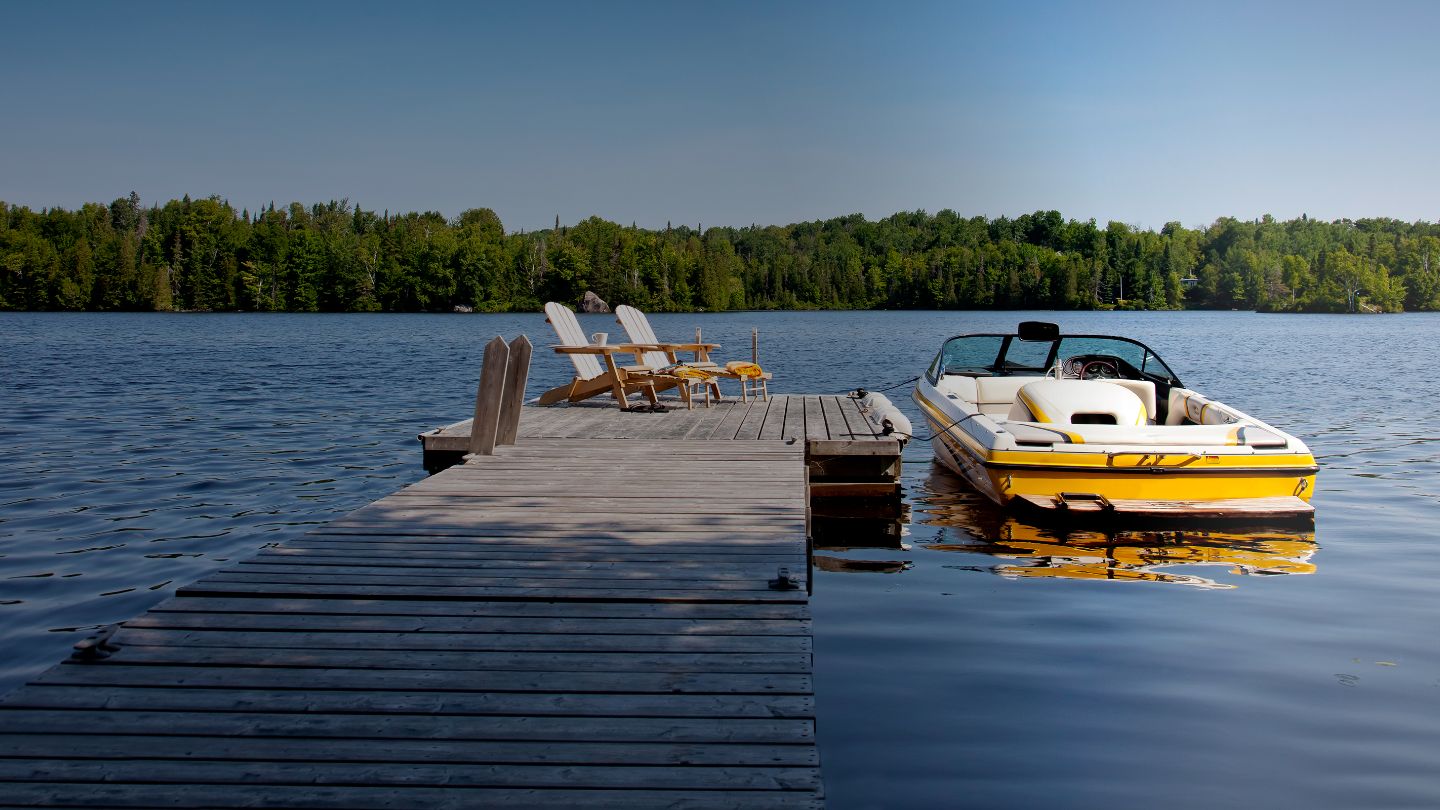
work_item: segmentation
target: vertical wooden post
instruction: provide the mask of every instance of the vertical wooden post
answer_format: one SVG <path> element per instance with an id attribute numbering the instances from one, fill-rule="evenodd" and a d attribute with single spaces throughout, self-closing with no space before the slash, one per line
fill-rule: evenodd
<path id="1" fill-rule="evenodd" d="M 513 445 L 516 441 L 533 346 L 526 336 L 522 335 L 510 342 L 508 349 L 508 360 L 504 390 L 504 396 L 500 409 L 496 445 Z"/>
<path id="2" fill-rule="evenodd" d="M 752 363 L 758 365 L 758 328 L 752 328 Z"/>
<path id="3" fill-rule="evenodd" d="M 485 348 L 473 419 L 469 448 L 471 454 L 492 455 L 495 447 L 499 422 L 500 408 L 504 393 L 506 370 L 508 364 L 509 348 L 503 338 L 497 335 Z"/>
<path id="4" fill-rule="evenodd" d="M 809 446 L 807 442 L 805 456 L 805 526 L 807 567 L 806 571 L 807 595 L 813 595 L 815 565 L 814 564 L 814 543 L 812 521 L 812 502 L 809 456 Z"/>

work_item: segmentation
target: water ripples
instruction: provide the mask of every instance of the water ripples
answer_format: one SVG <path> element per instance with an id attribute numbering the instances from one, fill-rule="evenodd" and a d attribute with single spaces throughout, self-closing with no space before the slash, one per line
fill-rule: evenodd
<path id="1" fill-rule="evenodd" d="M 1430 760 L 1440 745 L 1440 655 L 1434 648 L 1440 559 L 1431 529 L 1440 483 L 1428 404 L 1440 400 L 1440 378 L 1425 373 L 1434 316 L 1275 316 L 1246 313 L 740 313 L 652 317 L 661 337 L 689 338 L 698 323 L 734 357 L 747 357 L 751 327 L 760 327 L 762 364 L 777 374 L 773 391 L 832 392 L 897 383 L 922 371 L 945 336 L 1009 329 L 1020 319 L 1057 319 L 1067 331 L 1128 334 L 1154 346 L 1189 384 L 1308 440 L 1320 461 L 1314 533 L 1185 531 L 1054 532 L 1000 515 L 935 466 L 923 443 L 906 448 L 906 484 L 913 514 L 904 544 L 825 552 L 814 595 L 817 683 L 828 800 L 836 808 L 927 806 L 1086 808 L 1260 806 L 1323 808 L 1436 806 L 1440 797 Z M 468 416 L 484 340 L 527 332 L 538 345 L 530 393 L 568 377 L 568 364 L 542 348 L 551 339 L 540 316 L 73 315 L 4 313 L 0 323 L 0 692 L 60 660 L 80 633 L 131 617 L 219 566 L 359 507 L 423 476 L 415 434 Z M 608 316 L 581 316 L 584 331 L 615 331 Z M 921 425 L 904 388 L 890 394 Z"/>

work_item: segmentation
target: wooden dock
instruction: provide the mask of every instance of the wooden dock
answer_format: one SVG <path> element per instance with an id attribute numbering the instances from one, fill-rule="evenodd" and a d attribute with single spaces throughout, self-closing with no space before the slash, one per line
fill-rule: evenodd
<path id="1" fill-rule="evenodd" d="M 599 400 L 558 407 L 525 406 L 518 428 L 521 443 L 537 439 L 627 439 L 724 442 L 738 441 L 793 442 L 804 449 L 813 506 L 822 500 L 864 498 L 899 502 L 902 444 L 870 420 L 855 398 L 843 395 L 779 395 L 744 402 L 731 398 L 710 407 L 685 408 L 672 399 L 671 409 L 663 413 L 621 412 L 613 403 Z M 465 420 L 421 435 L 424 468 L 435 473 L 463 459 L 469 445 L 471 420 Z"/>
<path id="2" fill-rule="evenodd" d="M 0 807 L 643 808 L 819 807 L 823 802 L 815 729 L 807 582 L 807 448 L 861 430 L 840 402 L 778 396 L 767 403 L 623 417 L 647 429 L 630 438 L 607 433 L 613 408 L 524 409 L 519 443 L 448 469 L 375 503 L 203 579 L 0 701 Z M 794 589 L 771 587 L 780 568 L 789 569 Z"/>

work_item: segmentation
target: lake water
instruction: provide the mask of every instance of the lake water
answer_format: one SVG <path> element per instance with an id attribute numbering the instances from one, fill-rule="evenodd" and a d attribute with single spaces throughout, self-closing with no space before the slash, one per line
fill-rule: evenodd
<path id="1" fill-rule="evenodd" d="M 860 573 L 817 571 L 814 601 L 819 735 L 831 807 L 1120 808 L 1327 808 L 1440 806 L 1440 554 L 1434 532 L 1440 477 L 1430 410 L 1440 399 L 1440 370 L 1430 369 L 1440 316 L 1295 316 L 1196 313 L 752 313 L 652 316 L 657 332 L 673 339 L 703 333 L 746 357 L 751 327 L 761 329 L 761 362 L 777 376 L 771 391 L 820 393 L 899 382 L 920 372 L 944 338 L 959 332 L 1008 330 L 1025 318 L 1056 320 L 1067 330 L 1128 335 L 1152 345 L 1187 384 L 1303 437 L 1320 458 L 1315 531 L 1078 533 L 1063 537 L 998 515 L 935 464 L 928 443 L 912 442 L 905 455 L 910 520 L 902 548 L 821 552 L 876 570 Z M 483 342 L 498 333 L 551 342 L 542 316 L 38 314 L 0 313 L 0 693 L 62 659 L 84 628 L 125 620 L 221 564 L 342 514 L 423 477 L 416 434 L 469 415 Z M 568 363 L 542 350 L 531 372 L 531 394 L 568 376 Z M 586 331 L 619 331 L 609 316 L 583 316 Z M 924 433 L 906 387 L 891 393 Z"/>

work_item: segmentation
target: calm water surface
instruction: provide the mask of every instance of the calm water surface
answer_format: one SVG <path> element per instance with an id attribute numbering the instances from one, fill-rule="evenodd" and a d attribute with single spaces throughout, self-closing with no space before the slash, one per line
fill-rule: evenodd
<path id="1" fill-rule="evenodd" d="M 897 382 L 920 372 L 944 337 L 958 332 L 1004 330 L 1030 316 L 1056 320 L 1067 330 L 1127 334 L 1152 345 L 1190 385 L 1306 438 L 1320 459 L 1315 532 L 1134 531 L 1061 535 L 999 516 L 932 462 L 927 442 L 906 448 L 906 481 L 912 516 L 903 547 L 823 552 L 885 573 L 818 572 L 814 602 L 820 739 L 829 801 L 834 808 L 1440 807 L 1440 556 L 1432 527 L 1440 492 L 1430 411 L 1440 394 L 1431 351 L 1440 316 L 1278 316 L 1243 313 L 743 313 L 652 317 L 658 333 L 678 339 L 694 330 L 747 354 L 751 326 L 761 329 L 761 361 L 776 374 L 775 391 L 815 393 Z M 550 342 L 542 316 L 0 315 L 0 692 L 59 661 L 84 628 L 124 620 L 221 564 L 340 515 L 422 477 L 416 433 L 465 417 L 471 407 L 482 342 L 498 332 Z M 567 364 L 541 351 L 532 370 L 532 393 L 568 376 Z M 619 331 L 608 316 L 585 316 L 586 331 Z M 904 388 L 893 397 L 921 424 Z"/>

